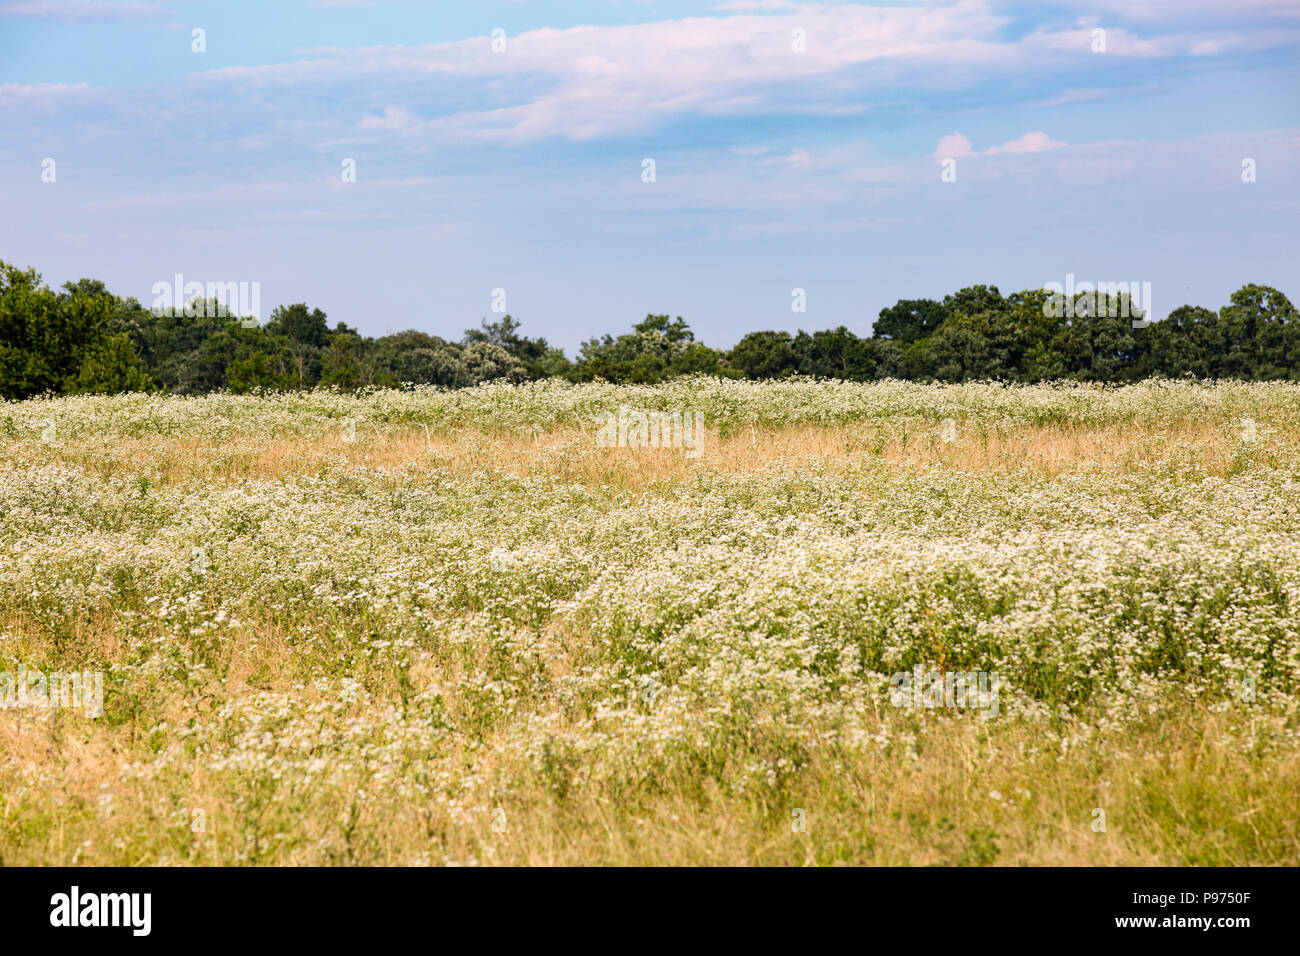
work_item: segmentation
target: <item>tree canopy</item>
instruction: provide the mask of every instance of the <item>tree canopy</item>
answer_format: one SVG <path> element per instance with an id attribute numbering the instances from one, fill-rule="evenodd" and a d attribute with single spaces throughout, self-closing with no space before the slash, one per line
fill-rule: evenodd
<path id="1" fill-rule="evenodd" d="M 944 382 L 1078 380 L 1119 383 L 1157 376 L 1255 380 L 1300 379 L 1300 315 L 1285 294 L 1266 285 L 1244 284 L 1219 311 L 1185 304 L 1164 319 L 1135 328 L 1126 296 L 1081 294 L 1066 304 L 1042 290 L 1026 290 L 1003 296 L 996 286 L 972 285 L 942 299 L 906 299 L 881 310 L 870 335 L 859 336 L 846 325 L 811 332 L 775 330 L 749 332 L 732 349 L 716 349 L 699 342 L 684 318 L 650 314 L 622 335 L 606 334 L 584 341 L 574 362 L 542 338 L 527 338 L 513 315 L 483 322 L 454 342 L 413 329 L 372 339 L 340 322 L 330 329 L 326 313 L 303 302 L 278 306 L 263 326 L 225 313 L 214 301 L 153 313 L 133 298 L 118 298 L 97 280 L 83 279 L 51 291 L 36 272 L 0 262 L 0 396 L 11 401 L 37 395 L 160 390 L 187 395 L 227 390 L 388 387 L 409 384 L 459 388 L 491 381 L 521 382 L 552 377 L 650 384 L 693 373 L 759 380 L 797 375 L 864 381 L 891 378 Z"/>

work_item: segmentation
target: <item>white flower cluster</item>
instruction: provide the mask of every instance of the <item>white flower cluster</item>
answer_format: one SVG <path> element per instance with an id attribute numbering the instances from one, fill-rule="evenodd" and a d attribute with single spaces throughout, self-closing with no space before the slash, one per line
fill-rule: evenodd
<path id="1" fill-rule="evenodd" d="M 444 434 L 580 427 L 606 408 L 697 408 L 721 429 L 863 422 L 888 432 L 979 433 L 1049 423 L 1122 429 L 1135 422 L 1221 421 L 1230 433 L 1247 413 L 1270 442 L 1300 435 L 1298 386 L 1149 384 L 1129 388 L 872 385 L 804 381 L 758 384 L 697 379 L 658 387 L 536 385 L 234 398 L 76 397 L 4 405 L 0 417 L 9 434 L 0 466 L 0 670 L 32 665 L 104 668 L 106 716 L 153 741 L 116 767 L 122 779 L 178 781 L 230 774 L 237 812 L 251 823 L 242 859 L 347 860 L 346 840 L 283 830 L 296 808 L 325 798 L 345 808 L 380 798 L 485 821 L 508 780 L 490 769 L 513 754 L 561 794 L 599 779 L 644 779 L 690 760 L 732 791 L 783 784 L 821 746 L 914 756 L 918 724 L 975 718 L 963 711 L 889 708 L 891 675 L 916 669 L 999 674 L 997 721 L 1083 719 L 1097 732 L 1119 733 L 1174 696 L 1213 706 L 1256 706 L 1294 724 L 1300 668 L 1300 478 L 1296 460 L 1242 465 L 1225 478 L 1179 457 L 1131 467 L 1080 467 L 1055 475 L 891 464 L 865 453 L 804 465 L 776 460 L 750 469 L 700 468 L 680 483 L 592 485 L 555 464 L 602 453 L 589 442 L 537 440 L 534 469 L 460 471 L 438 454 L 394 469 L 362 466 L 342 456 L 329 468 L 268 478 L 187 474 L 171 460 L 204 441 L 230 449 L 334 433 L 345 418 L 387 429 L 427 426 Z M 39 438 L 45 420 L 56 421 L 57 447 Z"/>

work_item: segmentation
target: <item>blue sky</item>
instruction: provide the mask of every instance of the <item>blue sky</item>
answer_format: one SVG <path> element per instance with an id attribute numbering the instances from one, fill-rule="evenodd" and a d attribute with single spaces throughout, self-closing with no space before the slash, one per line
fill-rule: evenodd
<path id="1" fill-rule="evenodd" d="M 724 347 L 750 329 L 848 326 L 864 335 L 882 306 L 986 281 L 1007 291 L 1078 279 L 1150 282 L 1157 317 L 1186 302 L 1218 308 L 1244 282 L 1270 283 L 1300 301 L 1300 0 L 1059 0 L 926 3 L 668 2 L 429 2 L 102 0 L 0 0 L 0 259 L 37 268 L 52 285 L 89 275 L 149 305 L 156 281 L 260 281 L 263 307 L 303 300 L 372 335 L 413 327 L 452 339 L 490 315 L 494 288 L 526 330 L 570 351 L 593 334 L 622 331 L 650 311 L 684 316 L 702 340 Z M 807 313 L 791 312 L 792 289 L 806 289 Z M 357 182 L 342 182 L 343 160 L 356 160 Z M 943 159 L 955 159 L 956 182 L 943 182 Z M 42 160 L 55 160 L 55 182 L 42 182 Z M 1242 182 L 1243 160 L 1254 159 L 1256 182 Z M 644 159 L 655 160 L 655 182 L 642 182 Z M 204 30 L 205 52 L 193 52 L 193 29 Z M 505 31 L 505 51 L 492 50 L 493 30 Z"/>

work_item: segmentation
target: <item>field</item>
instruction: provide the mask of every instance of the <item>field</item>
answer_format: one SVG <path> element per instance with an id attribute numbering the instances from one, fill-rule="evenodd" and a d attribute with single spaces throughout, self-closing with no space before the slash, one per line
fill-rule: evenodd
<path id="1" fill-rule="evenodd" d="M 5 864 L 1097 864 L 1300 864 L 1300 385 L 1162 383 L 1126 387 L 727 382 L 697 378 L 655 387 L 562 384 L 188 399 L 139 395 L 32 400 L 0 406 L 0 672 L 103 672 L 103 712 L 17 703 L 0 711 L 0 860 Z M 620 409 L 699 412 L 705 432 L 700 448 L 606 447 L 597 420 Z M 970 675 L 969 696 L 899 691 L 898 675 Z"/>

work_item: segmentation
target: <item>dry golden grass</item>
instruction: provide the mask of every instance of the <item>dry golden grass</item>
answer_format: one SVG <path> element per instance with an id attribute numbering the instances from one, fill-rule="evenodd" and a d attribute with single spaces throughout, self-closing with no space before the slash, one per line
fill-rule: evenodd
<path id="1" fill-rule="evenodd" d="M 8 865 L 49 864 L 153 865 L 183 860 L 191 865 L 474 861 L 504 865 L 963 865 L 1112 866 L 1293 864 L 1300 860 L 1300 750 L 1265 726 L 1262 745 L 1237 715 L 1183 702 L 1161 710 L 1159 717 L 1055 753 L 1040 723 L 996 721 L 943 713 L 903 719 L 877 708 L 877 730 L 896 738 L 902 729 L 919 740 L 914 752 L 814 751 L 790 790 L 748 798 L 692 776 L 685 762 L 634 784 L 609 781 L 562 794 L 511 753 L 508 730 L 488 734 L 470 749 L 458 741 L 438 756 L 482 776 L 517 781 L 503 832 L 496 832 L 488 806 L 461 818 L 379 794 L 359 808 L 336 796 L 317 800 L 293 822 L 305 834 L 334 834 L 355 813 L 354 832 L 330 858 L 301 848 L 250 848 L 246 808 L 233 798 L 229 778 L 194 764 L 182 778 L 122 779 L 123 765 L 150 757 L 151 726 L 181 727 L 194 716 L 210 716 L 218 701 L 196 713 L 192 701 L 166 697 L 114 725 L 53 711 L 42 719 L 0 720 L 0 754 L 25 768 L 26 785 L 0 789 L 0 861 Z M 262 691 L 321 698 L 298 683 L 306 675 L 278 623 L 251 619 L 243 639 L 226 644 L 223 695 L 233 698 Z M 584 653 L 579 636 L 543 634 L 547 679 L 560 682 Z M 410 669 L 414 684 L 459 687 L 476 662 L 423 660 Z M 76 640 L 112 659 L 121 647 L 110 617 L 101 613 L 75 633 Z M 385 705 L 351 709 L 350 720 L 381 722 Z M 445 700 L 453 724 L 472 706 L 455 692 Z M 19 618 L 0 621 L 2 631 L 32 630 Z M 192 807 L 203 809 L 204 830 L 192 833 Z M 171 805 L 185 811 L 179 823 L 164 812 Z M 791 825 L 797 809 L 807 822 L 800 832 Z M 389 680 L 375 696 L 398 696 Z M 37 658 L 56 655 L 34 642 Z M 1097 830 L 1097 810 L 1105 811 L 1105 829 Z M 110 815 L 105 817 L 104 795 L 113 794 Z"/>
<path id="2" fill-rule="evenodd" d="M 321 796 L 292 821 L 296 837 L 288 847 L 257 847 L 250 842 L 247 810 L 233 799 L 229 780 L 196 766 L 179 793 L 169 779 L 121 780 L 121 761 L 143 744 L 107 725 L 71 741 L 51 723 L 0 726 L 0 744 L 9 757 L 41 768 L 40 783 L 0 794 L 0 833 L 5 833 L 4 862 L 9 865 L 56 863 L 139 865 L 184 861 L 197 865 L 473 861 L 510 865 L 803 865 L 808 864 L 1117 866 L 1294 864 L 1300 857 L 1300 823 L 1294 800 L 1300 789 L 1300 755 L 1290 746 L 1264 760 L 1215 744 L 1234 735 L 1233 720 L 1192 706 L 1163 713 L 1158 722 L 1072 751 L 1024 756 L 1043 742 L 1035 727 L 1022 724 L 984 725 L 977 719 L 947 718 L 919 723 L 919 756 L 813 753 L 792 793 L 737 796 L 712 781 L 691 781 L 684 769 L 651 787 L 599 785 L 563 793 L 536 781 L 513 792 L 501 831 L 493 828 L 492 807 L 457 816 L 379 793 L 358 805 L 342 795 Z M 440 757 L 506 780 L 531 776 L 530 768 L 508 756 L 503 740 L 489 739 L 472 750 L 455 748 Z M 305 837 L 339 834 L 350 823 L 354 829 L 329 859 L 301 845 Z M 195 834 L 188 812 L 179 823 L 165 813 L 171 807 L 204 809 L 205 829 Z M 114 794 L 113 810 L 104 814 L 103 795 Z M 358 709 L 354 720 L 383 719 Z M 51 814 L 43 827 L 34 805 Z M 796 811 L 802 811 L 803 829 L 793 827 Z"/>
<path id="3" fill-rule="evenodd" d="M 224 590 L 158 565 L 139 575 L 129 562 L 115 569 L 122 586 L 85 603 L 30 600 L 16 589 L 0 603 L 0 652 L 33 668 L 55 669 L 91 659 L 115 667 L 103 719 L 61 711 L 0 711 L 0 864 L 600 864 L 1293 865 L 1300 861 L 1300 752 L 1294 706 L 1202 697 L 1173 682 L 1091 710 L 1020 713 L 985 722 L 970 712 L 901 710 L 849 684 L 809 707 L 792 737 L 780 697 L 736 695 L 738 712 L 725 735 L 682 742 L 714 707 L 650 715 L 633 704 L 606 715 L 620 698 L 567 700 L 568 687 L 630 680 L 619 668 L 646 647 L 611 648 L 613 637 L 558 612 L 537 628 L 475 599 L 433 620 L 385 617 L 387 604 L 288 603 L 263 570 Z M 868 422 L 710 432 L 698 460 L 674 450 L 597 448 L 592 428 L 562 427 L 526 435 L 472 426 L 443 429 L 358 427 L 354 442 L 333 431 L 267 439 L 251 431 L 221 438 L 67 436 L 55 447 L 10 440 L 3 449 L 13 474 L 46 475 L 49 465 L 84 470 L 84 480 L 57 474 L 49 481 L 122 482 L 84 517 L 84 536 L 135 534 L 142 565 L 169 526 L 148 524 L 158 490 L 196 494 L 320 477 L 340 503 L 331 521 L 348 521 L 348 481 L 441 490 L 443 482 L 480 480 L 495 491 L 519 475 L 655 503 L 699 475 L 753 477 L 879 466 L 903 476 L 929 470 L 957 476 L 1018 475 L 1036 490 L 1067 474 L 1144 475 L 1164 470 L 1187 478 L 1286 473 L 1300 457 L 1300 433 L 1276 427 L 1264 442 L 1237 442 L 1232 420 L 1189 417 L 1108 425 L 961 422 L 951 443 L 933 428 Z M 16 567 L 19 547 L 47 547 L 62 575 L 92 577 L 103 556 L 90 545 L 80 553 L 62 502 L 48 497 L 26 508 L 49 525 L 24 534 L 4 560 Z M 909 610 L 945 670 L 950 636 L 964 626 L 960 591 Z M 382 568 L 331 568 L 339 591 L 360 591 Z M 430 571 L 412 571 L 400 592 L 459 583 Z M 548 544 L 550 511 L 521 511 L 537 524 L 535 547 Z M 359 652 L 379 640 L 412 643 L 408 654 Z M 232 535 L 247 556 L 263 546 L 257 529 Z M 203 631 L 218 606 L 240 622 Z M 734 679 L 785 680 L 755 666 Z M 479 549 L 511 551 L 519 543 L 505 536 Z M 340 697 L 339 682 L 356 679 L 361 694 Z M 171 617 L 155 613 L 157 600 L 184 608 Z M 201 529 L 230 517 L 215 511 L 194 524 Z"/>
<path id="4" fill-rule="evenodd" d="M 414 429 L 358 430 L 355 439 L 347 442 L 338 433 L 265 441 L 252 436 L 232 436 L 223 442 L 127 439 L 110 445 L 72 442 L 59 446 L 46 460 L 106 478 L 147 474 L 154 483 L 164 485 L 194 481 L 272 480 L 321 474 L 340 466 L 415 471 L 433 467 L 459 476 L 498 471 L 544 475 L 595 486 L 613 483 L 634 487 L 678 481 L 700 471 L 740 474 L 760 471 L 768 466 L 873 461 L 908 467 L 936 466 L 968 473 L 1026 472 L 1047 478 L 1078 469 L 1133 471 L 1166 461 L 1222 478 L 1243 464 L 1243 449 L 1221 422 L 1181 422 L 1172 427 L 1147 424 L 1099 427 L 1055 423 L 961 433 L 951 443 L 942 441 L 932 429 L 894 435 L 861 425 L 776 428 L 726 436 L 707 434 L 705 455 L 691 459 L 679 449 L 597 448 L 588 429 L 563 428 L 527 437 L 468 429 L 436 434 Z M 1293 436 L 1248 450 L 1247 460 L 1278 465 L 1300 455 L 1300 445 Z"/>

